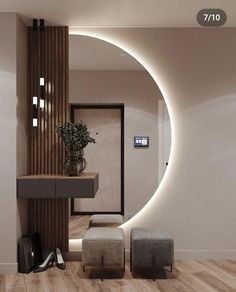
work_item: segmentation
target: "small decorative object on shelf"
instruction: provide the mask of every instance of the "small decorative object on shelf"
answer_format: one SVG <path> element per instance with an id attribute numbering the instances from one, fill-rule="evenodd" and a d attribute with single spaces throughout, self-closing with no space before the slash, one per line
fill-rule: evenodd
<path id="1" fill-rule="evenodd" d="M 58 134 L 62 139 L 65 144 L 67 152 L 67 158 L 64 164 L 64 174 L 71 176 L 76 176 L 80 175 L 87 165 L 86 161 L 84 157 L 84 153 L 83 149 L 90 143 L 96 143 L 94 138 L 91 137 L 87 125 L 81 121 L 82 122 L 76 123 L 66 122 L 65 124 L 56 126 L 56 130 Z"/>

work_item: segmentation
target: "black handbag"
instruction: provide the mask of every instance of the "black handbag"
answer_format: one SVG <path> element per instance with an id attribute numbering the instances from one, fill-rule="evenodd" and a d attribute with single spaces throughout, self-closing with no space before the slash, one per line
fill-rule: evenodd
<path id="1" fill-rule="evenodd" d="M 28 273 L 32 271 L 32 269 L 39 265 L 43 262 L 41 244 L 39 235 L 38 231 L 27 236 L 25 236 L 19 239 L 18 244 L 18 271 L 21 273 Z"/>

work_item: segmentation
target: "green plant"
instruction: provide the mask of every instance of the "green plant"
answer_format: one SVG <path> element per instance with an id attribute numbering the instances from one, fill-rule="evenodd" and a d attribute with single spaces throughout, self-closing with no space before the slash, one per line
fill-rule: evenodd
<path id="1" fill-rule="evenodd" d="M 96 143 L 95 139 L 90 136 L 90 133 L 86 124 L 81 121 L 82 122 L 75 123 L 67 122 L 61 125 L 57 125 L 56 128 L 56 132 L 58 133 L 59 137 L 61 137 L 68 151 L 78 151 L 84 148 L 90 143 Z"/>

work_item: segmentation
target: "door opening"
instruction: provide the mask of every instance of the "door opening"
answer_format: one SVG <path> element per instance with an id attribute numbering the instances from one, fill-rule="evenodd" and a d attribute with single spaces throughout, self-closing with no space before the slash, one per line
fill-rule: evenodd
<path id="1" fill-rule="evenodd" d="M 71 105 L 71 122 L 77 122 L 82 121 L 87 124 L 89 130 L 92 137 L 96 140 L 95 144 L 89 145 L 84 149 L 85 154 L 84 156 L 87 162 L 86 172 L 99 172 L 99 190 L 95 197 L 96 198 L 84 199 L 71 199 L 71 215 L 109 214 L 120 214 L 124 215 L 124 104 L 111 104 L 107 105 L 101 104 L 91 104 L 87 105 L 83 104 Z"/>

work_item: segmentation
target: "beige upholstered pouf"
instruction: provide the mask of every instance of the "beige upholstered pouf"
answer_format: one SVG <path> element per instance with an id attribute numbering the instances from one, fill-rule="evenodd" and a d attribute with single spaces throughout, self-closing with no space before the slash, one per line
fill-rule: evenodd
<path id="1" fill-rule="evenodd" d="M 89 224 L 89 228 L 92 227 L 117 227 L 123 223 L 123 218 L 121 215 L 117 214 L 97 214 L 91 216 Z"/>
<path id="2" fill-rule="evenodd" d="M 118 268 L 124 270 L 124 234 L 122 228 L 113 228 L 101 227 L 99 228 L 91 228 L 87 230 L 85 235 L 82 241 L 82 259 L 83 271 L 86 266 L 92 266 L 101 268 L 103 272 L 104 267 Z"/>
<path id="3" fill-rule="evenodd" d="M 174 241 L 168 231 L 162 229 L 140 228 L 132 228 L 130 235 L 130 248 L 131 252 L 130 265 L 130 269 L 133 273 L 134 268 L 143 267 L 152 267 L 153 279 L 155 279 L 155 274 L 154 276 L 155 269 L 162 268 L 165 266 L 169 266 L 172 272 L 172 267 L 174 263 Z"/>

